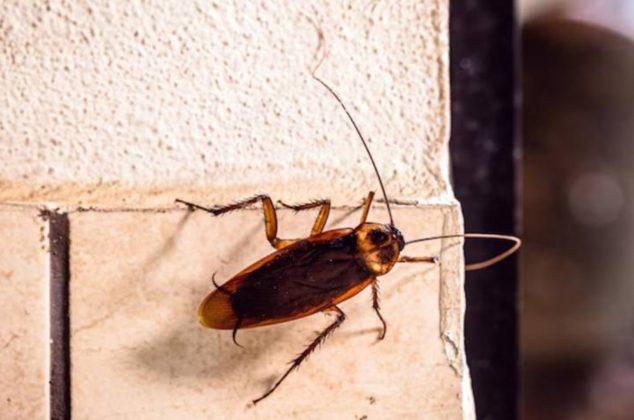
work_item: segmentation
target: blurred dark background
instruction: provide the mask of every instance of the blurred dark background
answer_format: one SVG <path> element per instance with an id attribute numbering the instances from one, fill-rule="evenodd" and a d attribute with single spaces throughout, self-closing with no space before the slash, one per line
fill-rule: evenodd
<path id="1" fill-rule="evenodd" d="M 510 259 L 494 267 L 467 275 L 466 349 L 473 384 L 477 418 L 490 420 L 522 418 L 530 420 L 581 419 L 634 420 L 634 195 L 634 0 L 521 0 L 516 4 L 507 0 L 452 0 L 450 20 L 451 48 L 452 122 L 451 154 L 454 189 L 463 207 L 466 231 L 517 233 L 525 242 L 519 259 Z M 471 243 L 465 248 L 468 261 L 496 252 L 495 244 Z"/>
<path id="2" fill-rule="evenodd" d="M 523 397 L 522 411 L 525 419 L 634 419 L 634 216 L 632 199 L 634 191 L 634 43 L 634 1 L 571 0 L 559 2 L 525 1 L 521 35 L 522 66 L 523 202 L 523 236 L 525 243 L 521 260 L 521 321 L 520 325 Z"/>
<path id="3" fill-rule="evenodd" d="M 450 6 L 451 111 L 452 115 L 450 148 L 454 191 L 462 206 L 466 232 L 516 233 L 518 209 L 519 144 L 517 140 L 517 65 L 518 35 L 513 2 L 506 0 L 481 1 L 453 0 Z M 518 372 L 517 260 L 515 256 L 484 270 L 467 273 L 465 285 L 466 304 L 465 325 L 465 349 L 471 376 L 476 412 L 479 419 L 513 419 L 517 416 Z M 465 251 L 467 261 L 481 261 L 501 250 L 495 241 L 469 241 Z"/>

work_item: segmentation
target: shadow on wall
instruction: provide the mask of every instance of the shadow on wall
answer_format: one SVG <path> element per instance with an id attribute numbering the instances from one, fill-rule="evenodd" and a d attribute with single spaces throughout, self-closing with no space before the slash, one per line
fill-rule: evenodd
<path id="1" fill-rule="evenodd" d="M 629 40 L 599 27 L 558 18 L 542 18 L 523 27 L 523 111 L 525 215 L 525 244 L 522 267 L 523 307 L 521 331 L 523 359 L 524 419 L 634 419 L 634 252 L 634 68 L 634 44 Z"/>

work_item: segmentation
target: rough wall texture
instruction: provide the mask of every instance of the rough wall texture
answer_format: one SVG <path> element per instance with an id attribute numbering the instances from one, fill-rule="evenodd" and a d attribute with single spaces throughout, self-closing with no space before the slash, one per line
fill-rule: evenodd
<path id="1" fill-rule="evenodd" d="M 171 203 L 176 192 L 223 201 L 264 189 L 277 197 L 288 197 L 288 185 L 295 186 L 293 200 L 330 196 L 338 203 L 356 202 L 377 182 L 350 123 L 331 96 L 310 77 L 310 69 L 325 56 L 317 75 L 328 81 L 348 104 L 370 142 L 393 198 L 440 199 L 450 194 L 447 179 L 447 0 L 423 2 L 321 1 L 289 3 L 285 8 L 249 2 L 48 2 L 4 1 L 0 10 L 0 160 L 0 199 L 4 201 L 47 201 L 112 205 L 125 201 L 143 205 Z"/>

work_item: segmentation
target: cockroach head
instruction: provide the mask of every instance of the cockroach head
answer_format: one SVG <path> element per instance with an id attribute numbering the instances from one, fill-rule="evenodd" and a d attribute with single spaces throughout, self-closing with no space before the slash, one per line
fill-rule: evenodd
<path id="1" fill-rule="evenodd" d="M 404 247 L 405 243 L 401 232 L 391 224 L 364 223 L 356 228 L 357 246 L 359 253 L 362 257 L 368 269 L 376 275 L 382 275 L 390 271 L 398 259 L 400 252 Z"/>

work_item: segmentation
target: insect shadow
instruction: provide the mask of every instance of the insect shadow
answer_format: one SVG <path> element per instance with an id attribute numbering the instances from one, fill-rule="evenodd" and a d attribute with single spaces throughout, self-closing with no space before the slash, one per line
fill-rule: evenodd
<path id="1" fill-rule="evenodd" d="M 144 371 L 151 371 L 163 379 L 176 380 L 194 377 L 205 382 L 216 383 L 230 379 L 235 371 L 247 371 L 261 363 L 261 359 L 267 355 L 271 346 L 283 340 L 290 332 L 282 328 L 273 328 L 256 335 L 251 335 L 243 340 L 246 349 L 242 351 L 236 351 L 235 346 L 229 336 L 222 334 L 210 334 L 197 326 L 194 320 L 187 318 L 183 318 L 178 325 L 166 333 L 156 338 L 143 347 L 135 348 L 131 353 L 133 362 Z M 192 305 L 197 305 L 197 301 L 192 301 Z"/>
<path id="2" fill-rule="evenodd" d="M 139 264 L 135 264 L 133 269 L 118 275 L 109 282 L 109 292 L 103 295 L 103 308 L 109 309 L 101 311 L 96 311 L 92 319 L 73 321 L 73 335 L 81 334 L 85 330 L 89 330 L 111 318 L 116 313 L 128 313 L 134 318 L 144 306 L 139 304 L 137 297 L 139 293 L 152 289 L 151 281 L 157 269 L 159 269 L 167 258 L 173 251 L 186 224 L 191 215 L 186 213 L 181 216 L 169 236 Z M 123 266 L 127 266 L 126 261 L 121 261 Z M 90 211 L 99 211 L 91 209 Z"/>
<path id="3" fill-rule="evenodd" d="M 163 258 L 174 250 L 178 240 L 186 224 L 191 219 L 191 213 L 187 212 L 181 217 L 176 225 L 174 230 L 158 249 L 147 259 L 140 269 L 142 273 L 149 273 L 152 267 L 155 267 L 160 264 Z"/>

